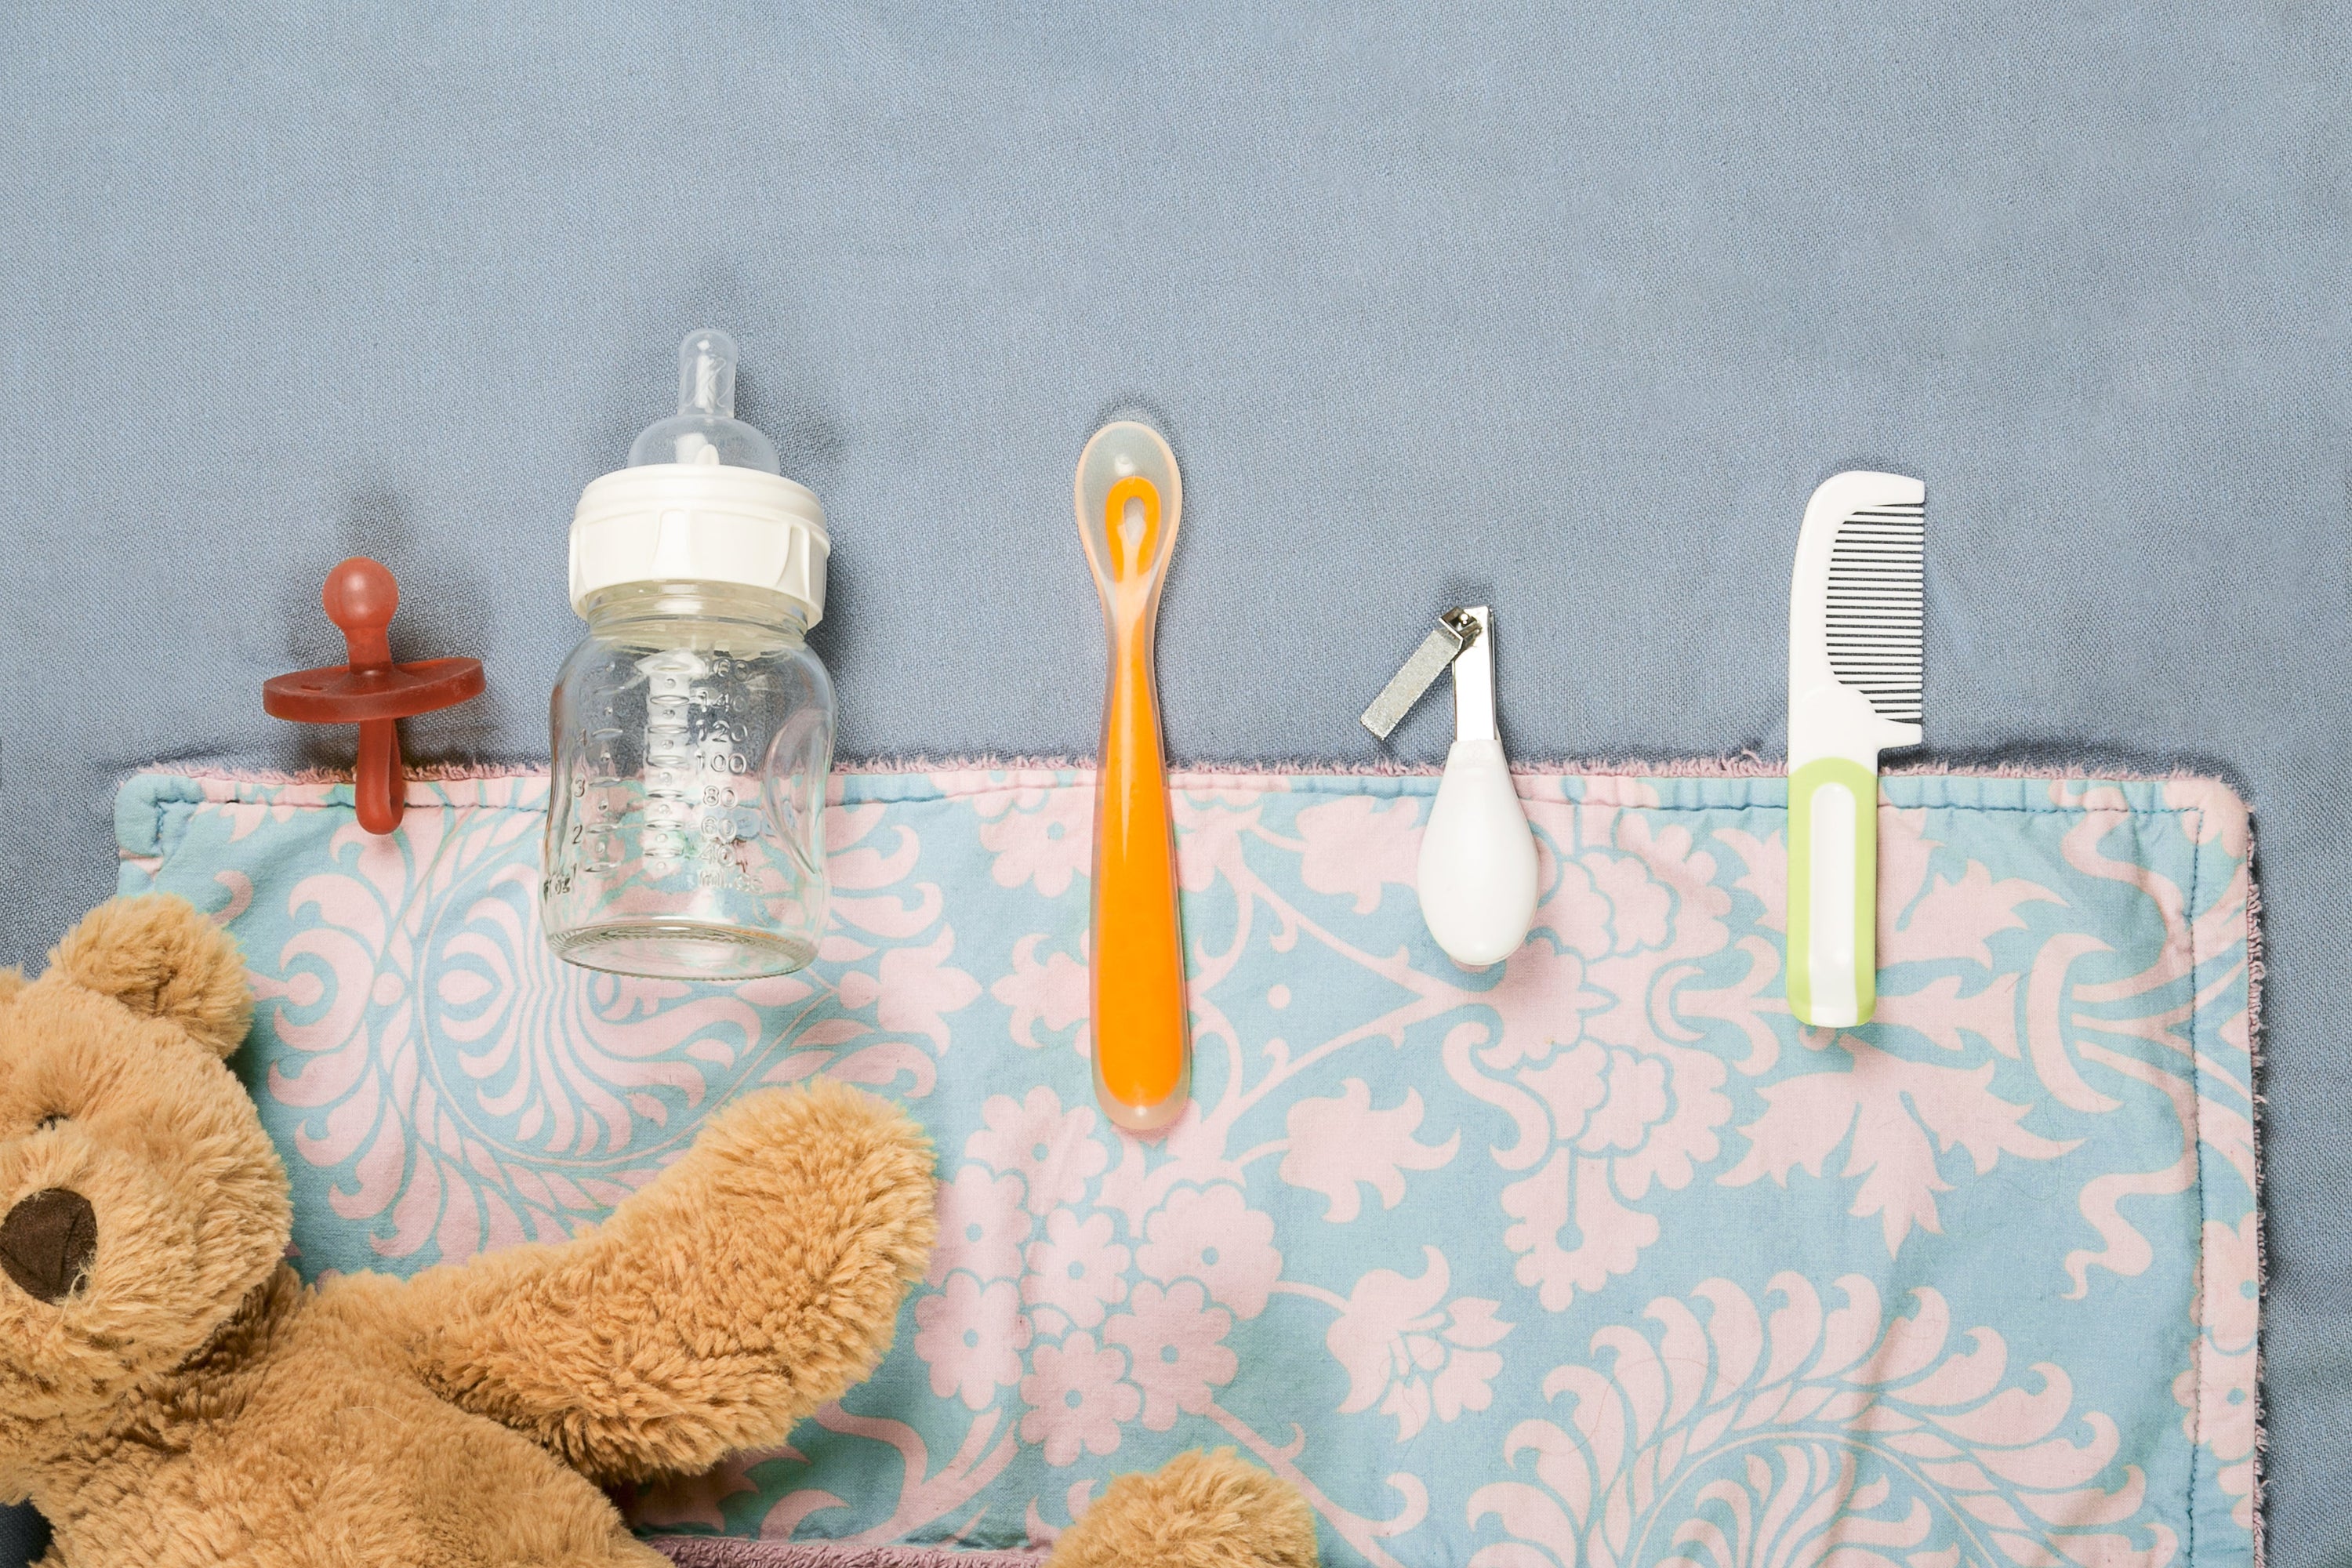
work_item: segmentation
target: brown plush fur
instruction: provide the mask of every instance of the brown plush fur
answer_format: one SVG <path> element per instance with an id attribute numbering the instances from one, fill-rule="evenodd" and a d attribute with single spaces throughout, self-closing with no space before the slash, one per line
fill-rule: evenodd
<path id="1" fill-rule="evenodd" d="M 86 989 L 112 998 L 142 1017 L 168 1019 L 201 1046 L 226 1058 L 242 1043 L 249 1024 L 253 1001 L 234 943 L 208 921 L 189 920 L 190 906 L 176 899 L 115 900 L 88 916 L 52 952 L 51 963 Z"/>
<path id="2" fill-rule="evenodd" d="M 38 1194 L 78 1194 L 96 1218 L 95 1253 L 26 1277 L 75 1281 L 54 1303 L 0 1272 L 0 1499 L 33 1499 L 56 1528 L 50 1564 L 398 1568 L 650 1568 L 664 1559 L 633 1539 L 596 1482 L 705 1468 L 730 1449 L 779 1444 L 795 1422 L 866 1376 L 887 1347 L 902 1293 L 922 1273 L 933 1234 L 931 1152 L 919 1129 L 885 1103 L 842 1086 L 751 1096 L 716 1115 L 691 1150 L 593 1231 L 562 1245 L 521 1247 L 401 1281 L 368 1273 L 307 1289 L 281 1261 L 291 1226 L 287 1179 L 251 1102 L 224 1063 L 246 1030 L 251 1002 L 235 944 L 184 901 L 152 897 L 104 905 L 60 943 L 38 982 L 0 972 L 0 1217 Z M 1295 1494 L 1225 1454 L 1179 1458 L 1158 1477 L 1118 1481 L 1055 1552 L 1063 1568 L 1118 1563 L 1184 1568 L 1312 1563 L 1313 1524 Z"/>
<path id="3" fill-rule="evenodd" d="M 1295 1490 L 1225 1449 L 1182 1454 L 1153 1474 L 1120 1477 L 1056 1543 L 1050 1568 L 1125 1568 L 1139 1563 L 1168 1568 L 1313 1568 L 1318 1558 L 1314 1515 Z"/>

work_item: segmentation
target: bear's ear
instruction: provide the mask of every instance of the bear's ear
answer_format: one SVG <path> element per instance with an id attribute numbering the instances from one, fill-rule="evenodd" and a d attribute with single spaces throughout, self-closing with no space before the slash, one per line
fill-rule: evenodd
<path id="1" fill-rule="evenodd" d="M 183 899 L 163 894 L 113 900 L 94 910 L 60 942 L 51 955 L 52 975 L 61 972 L 80 986 L 113 998 L 136 1013 L 174 1022 L 203 1047 L 226 1058 L 244 1040 L 253 1005 L 239 951 L 232 938 Z"/>

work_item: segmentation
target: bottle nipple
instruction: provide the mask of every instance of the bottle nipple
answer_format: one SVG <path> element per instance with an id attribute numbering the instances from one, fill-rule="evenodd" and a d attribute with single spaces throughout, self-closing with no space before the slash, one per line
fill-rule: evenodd
<path id="1" fill-rule="evenodd" d="M 731 336 L 706 328 L 688 334 L 678 348 L 679 395 L 677 414 L 649 426 L 632 445 L 630 467 L 661 464 L 725 465 L 751 468 L 773 474 L 782 472 L 775 448 L 760 431 L 734 417 L 738 349 Z"/>
<path id="2" fill-rule="evenodd" d="M 731 337 L 714 330 L 707 330 L 689 334 L 679 346 L 680 381 L 679 414 L 700 414 L 730 418 L 734 416 L 735 379 L 739 351 Z"/>

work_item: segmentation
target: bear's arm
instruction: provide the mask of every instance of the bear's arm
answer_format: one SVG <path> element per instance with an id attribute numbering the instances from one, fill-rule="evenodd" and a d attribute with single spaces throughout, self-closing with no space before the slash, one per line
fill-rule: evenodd
<path id="1" fill-rule="evenodd" d="M 829 1084 L 809 1092 L 763 1091 L 714 1116 L 689 1152 L 590 1232 L 561 1245 L 520 1247 L 416 1276 L 404 1290 L 399 1310 L 420 1374 L 443 1398 L 527 1434 L 600 1482 L 705 1470 L 731 1450 L 780 1445 L 795 1423 L 866 1376 L 887 1347 L 904 1289 L 922 1273 L 934 1232 L 931 1150 L 918 1128 L 879 1100 Z"/>

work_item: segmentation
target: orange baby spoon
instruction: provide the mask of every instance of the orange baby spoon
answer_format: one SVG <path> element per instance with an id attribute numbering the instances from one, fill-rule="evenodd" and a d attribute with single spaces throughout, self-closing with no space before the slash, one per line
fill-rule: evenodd
<path id="1" fill-rule="evenodd" d="M 1181 519 L 1181 480 L 1173 453 L 1158 433 L 1141 423 L 1121 420 L 1097 431 L 1080 454 L 1075 485 L 1077 525 L 1103 605 L 1109 658 L 1095 820 L 1092 895 L 1091 982 L 1094 1079 L 1099 1104 L 1116 1125 L 1139 1133 L 1165 1128 L 1181 1113 L 1190 1084 L 1189 1011 L 1172 833 L 1159 720 L 1153 652 L 1157 608 Z"/>

